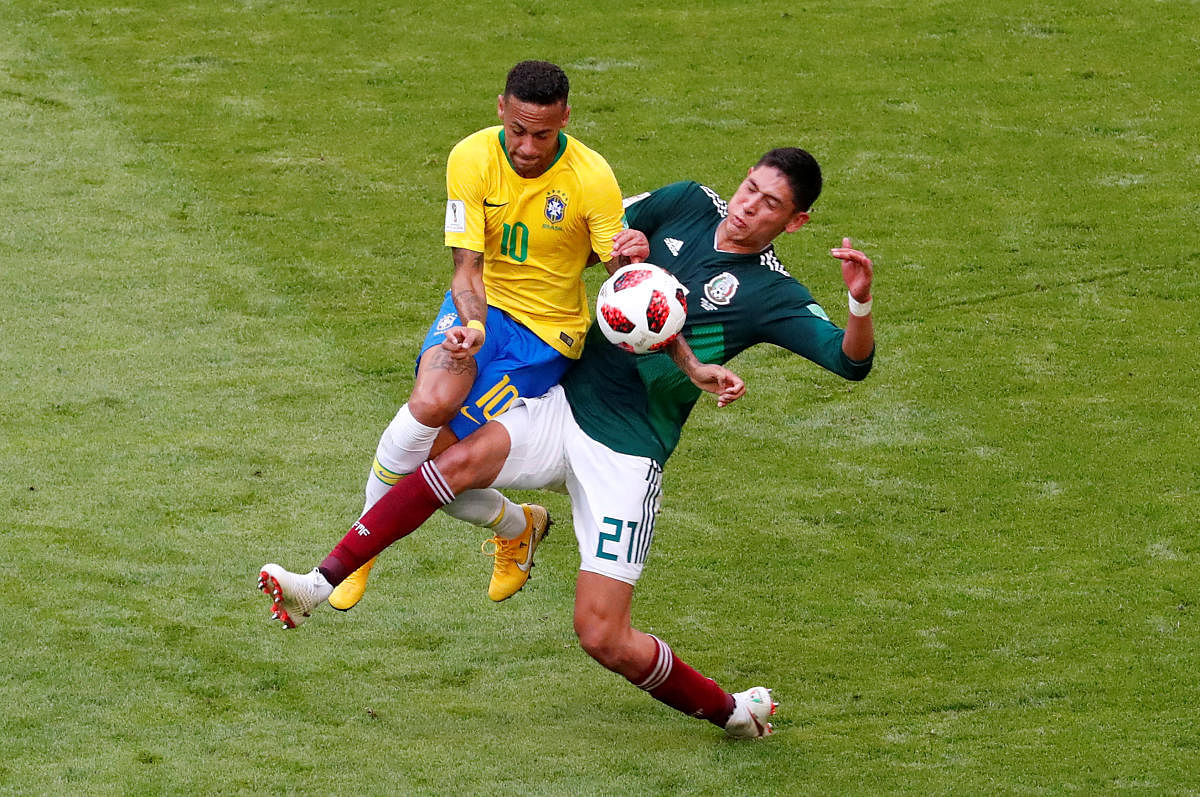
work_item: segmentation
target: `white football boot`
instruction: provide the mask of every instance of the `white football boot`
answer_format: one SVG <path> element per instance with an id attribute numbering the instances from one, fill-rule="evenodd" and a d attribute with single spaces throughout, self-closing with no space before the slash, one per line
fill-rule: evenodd
<path id="1" fill-rule="evenodd" d="M 772 700 L 771 691 L 764 687 L 754 687 L 748 690 L 733 694 L 735 701 L 735 707 L 725 726 L 726 734 L 738 738 L 760 738 L 773 733 L 773 727 L 766 719 L 775 713 L 778 704 Z"/>
<path id="2" fill-rule="evenodd" d="M 309 573 L 299 574 L 288 571 L 279 565 L 273 563 L 262 566 L 257 587 L 272 600 L 272 619 L 277 619 L 289 630 L 303 623 L 317 605 L 327 600 L 334 589 L 316 567 Z"/>

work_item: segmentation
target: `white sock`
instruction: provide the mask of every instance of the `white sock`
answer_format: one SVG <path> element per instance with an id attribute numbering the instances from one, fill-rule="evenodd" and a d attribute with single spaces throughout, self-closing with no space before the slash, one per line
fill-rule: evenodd
<path id="1" fill-rule="evenodd" d="M 510 500 L 497 490 L 491 488 L 467 490 L 461 493 L 450 503 L 442 507 L 442 511 L 457 519 L 482 527 L 493 529 L 497 536 L 506 539 L 513 539 L 520 535 L 526 528 L 525 514 L 521 506 Z"/>
<path id="2" fill-rule="evenodd" d="M 378 445 L 371 472 L 368 477 L 365 489 L 364 515 L 403 475 L 414 472 L 428 457 L 439 431 L 436 427 L 426 426 L 415 419 L 405 403 L 399 410 L 382 435 Z"/>
<path id="3" fill-rule="evenodd" d="M 359 518 L 366 514 L 369 509 L 384 496 L 394 483 L 389 483 L 381 480 L 378 475 L 374 462 L 372 470 L 369 474 L 365 486 L 365 502 Z"/>

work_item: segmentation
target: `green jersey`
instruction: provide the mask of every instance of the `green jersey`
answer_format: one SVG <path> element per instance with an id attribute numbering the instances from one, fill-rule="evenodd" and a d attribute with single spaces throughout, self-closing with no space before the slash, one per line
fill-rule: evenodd
<path id="1" fill-rule="evenodd" d="M 727 204 L 713 190 L 693 182 L 679 182 L 629 200 L 625 211 L 629 226 L 646 234 L 650 247 L 649 261 L 669 270 L 689 290 L 684 335 L 697 357 L 704 363 L 723 364 L 756 343 L 767 342 L 786 348 L 845 378 L 861 381 L 871 369 L 873 355 L 861 363 L 850 360 L 840 349 L 845 331 L 833 324 L 808 291 L 782 267 L 772 246 L 756 254 L 729 253 L 716 250 L 716 229 L 727 213 Z M 701 392 L 665 353 L 633 355 L 610 344 L 594 323 L 588 333 L 582 357 L 561 381 L 577 423 L 589 437 L 618 452 L 650 458 L 662 465 L 677 445 L 683 425 Z"/>

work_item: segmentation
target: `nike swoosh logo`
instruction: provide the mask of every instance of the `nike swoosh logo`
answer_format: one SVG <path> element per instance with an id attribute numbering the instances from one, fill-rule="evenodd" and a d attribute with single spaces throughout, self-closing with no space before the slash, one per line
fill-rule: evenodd
<path id="1" fill-rule="evenodd" d="M 465 406 L 460 408 L 460 413 L 473 422 L 477 424 L 482 425 L 480 421 L 473 417 Z"/>
<path id="2" fill-rule="evenodd" d="M 492 203 L 484 199 L 483 203 L 485 207 L 502 207 L 508 204 L 507 202 L 501 203 Z"/>

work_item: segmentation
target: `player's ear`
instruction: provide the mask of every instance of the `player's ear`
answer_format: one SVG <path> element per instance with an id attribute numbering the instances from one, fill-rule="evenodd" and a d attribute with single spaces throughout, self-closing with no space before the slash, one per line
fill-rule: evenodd
<path id="1" fill-rule="evenodd" d="M 565 127 L 568 123 L 571 109 L 569 105 L 565 105 L 563 113 L 561 120 L 561 127 Z"/>
<path id="2" fill-rule="evenodd" d="M 790 218 L 785 228 L 785 232 L 790 233 L 796 232 L 810 220 L 810 216 L 807 212 L 799 211 Z"/>
<path id="3" fill-rule="evenodd" d="M 497 102 L 497 110 L 498 116 L 503 122 L 504 116 L 504 96 L 502 95 L 498 95 Z"/>

